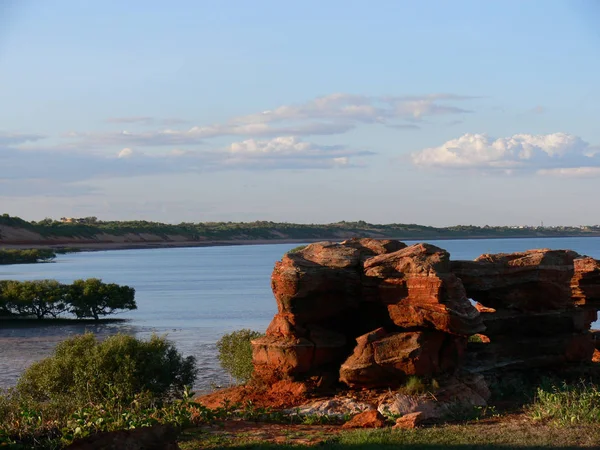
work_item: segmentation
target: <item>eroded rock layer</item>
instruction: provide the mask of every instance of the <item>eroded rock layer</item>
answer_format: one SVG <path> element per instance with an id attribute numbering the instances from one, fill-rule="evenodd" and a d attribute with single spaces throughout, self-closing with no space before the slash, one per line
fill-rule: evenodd
<path id="1" fill-rule="evenodd" d="M 406 245 L 395 240 L 353 239 L 341 243 L 319 242 L 284 256 L 275 266 L 271 280 L 278 311 L 263 337 L 253 341 L 253 359 L 256 377 L 266 382 L 282 380 L 304 381 L 311 380 L 321 385 L 339 381 L 353 388 L 393 386 L 404 382 L 408 376 L 430 376 L 455 373 L 459 368 L 479 372 L 505 366 L 536 367 L 591 359 L 595 347 L 589 325 L 597 319 L 595 305 L 600 305 L 600 263 L 568 250 L 535 250 L 510 254 L 483 255 L 473 261 L 451 261 L 447 251 L 429 244 Z M 479 343 L 467 346 L 467 337 L 477 335 Z"/>
<path id="2" fill-rule="evenodd" d="M 569 250 L 538 249 L 509 254 L 485 254 L 472 261 L 455 261 L 451 263 L 453 272 L 461 279 L 468 296 L 478 302 L 478 308 L 486 328 L 485 334 L 490 343 L 471 345 L 467 366 L 470 370 L 484 371 L 502 368 L 527 368 L 558 365 L 568 362 L 585 361 L 591 360 L 594 350 L 593 336 L 589 332 L 592 323 L 597 320 L 597 310 L 594 306 L 600 299 L 600 268 L 598 261 Z"/>

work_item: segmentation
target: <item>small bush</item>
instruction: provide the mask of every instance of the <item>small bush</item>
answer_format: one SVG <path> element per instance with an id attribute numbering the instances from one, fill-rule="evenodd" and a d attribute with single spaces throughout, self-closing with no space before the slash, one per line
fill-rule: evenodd
<path id="1" fill-rule="evenodd" d="M 171 343 L 160 337 L 154 336 L 148 341 L 142 341 L 126 335 L 111 336 L 102 342 L 98 341 L 93 334 L 89 333 L 68 339 L 57 346 L 52 356 L 35 363 L 24 372 L 17 385 L 18 392 L 37 401 L 56 401 L 62 399 L 68 399 L 78 404 L 110 398 L 116 398 L 123 402 L 131 402 L 137 394 L 144 393 L 159 401 L 180 395 L 186 386 L 193 384 L 197 373 L 195 358 L 191 356 L 184 358 Z"/>
<path id="2" fill-rule="evenodd" d="M 306 249 L 307 245 L 302 245 L 295 247 L 288 251 L 287 253 L 289 254 L 296 253 L 302 251 L 305 247 Z"/>
<path id="3" fill-rule="evenodd" d="M 411 395 L 425 393 L 427 389 L 426 385 L 419 377 L 415 376 L 409 377 L 404 386 L 403 391 L 407 394 Z"/>
<path id="4" fill-rule="evenodd" d="M 536 398 L 529 410 L 531 417 L 536 420 L 548 420 L 556 423 L 560 425 L 589 424 L 600 423 L 600 391 L 597 385 L 584 382 L 580 382 L 574 385 L 570 385 L 565 382 L 560 386 L 553 386 L 550 388 L 538 388 Z"/>
<path id="5" fill-rule="evenodd" d="M 225 335 L 217 342 L 218 356 L 221 365 L 233 378 L 242 383 L 248 381 L 252 376 L 253 369 L 252 360 L 252 349 L 250 341 L 263 335 L 261 333 L 247 329 L 242 329 Z"/>

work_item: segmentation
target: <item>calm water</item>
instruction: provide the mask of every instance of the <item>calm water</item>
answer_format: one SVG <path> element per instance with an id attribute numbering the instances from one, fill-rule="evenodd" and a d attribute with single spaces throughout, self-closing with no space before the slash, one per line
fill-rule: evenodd
<path id="1" fill-rule="evenodd" d="M 105 336 L 121 331 L 144 339 L 153 333 L 166 334 L 185 355 L 196 355 L 201 370 L 196 389 L 201 391 L 230 382 L 228 378 L 220 369 L 216 359 L 215 343 L 224 333 L 243 328 L 264 331 L 277 309 L 270 288 L 270 275 L 275 261 L 296 244 L 110 251 L 59 255 L 55 263 L 43 264 L 0 266 L 0 279 L 32 280 L 50 278 L 69 283 L 78 278 L 98 277 L 106 281 L 135 287 L 138 310 L 117 315 L 130 320 L 123 323 L 100 325 L 87 325 L 44 326 L 25 328 L 2 326 L 0 330 L 0 386 L 11 386 L 25 367 L 50 353 L 55 344 L 67 336 L 89 330 Z M 453 259 L 472 259 L 483 253 L 514 252 L 534 248 L 570 249 L 600 259 L 600 238 L 533 239 L 428 241 L 449 251 Z"/>

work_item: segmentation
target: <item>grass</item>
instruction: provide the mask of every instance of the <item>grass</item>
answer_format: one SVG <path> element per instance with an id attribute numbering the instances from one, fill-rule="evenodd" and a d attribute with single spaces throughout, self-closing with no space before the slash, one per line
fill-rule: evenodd
<path id="1" fill-rule="evenodd" d="M 554 427 L 517 419 L 510 419 L 457 425 L 453 424 L 413 430 L 395 430 L 391 429 L 343 431 L 336 435 L 331 435 L 318 445 L 320 449 L 363 449 L 402 448 L 408 450 L 425 450 L 458 449 L 462 450 L 481 449 L 564 449 L 578 447 L 597 447 L 600 443 L 600 428 L 591 425 L 587 426 Z M 276 449 L 309 448 L 315 444 L 297 444 L 286 442 L 286 436 L 283 431 L 280 437 L 281 442 L 264 442 L 264 435 L 260 432 L 255 434 L 245 433 L 235 436 L 223 433 L 210 434 L 196 430 L 187 430 L 181 437 L 179 444 L 182 450 L 218 448 Z M 323 433 L 316 429 L 311 432 L 304 432 L 305 437 L 323 437 Z"/>
<path id="2" fill-rule="evenodd" d="M 549 421 L 561 426 L 587 424 L 596 424 L 600 423 L 600 391 L 597 386 L 591 383 L 580 382 L 575 385 L 570 385 L 566 383 L 546 389 L 542 388 L 538 388 L 535 402 L 529 408 L 529 413 L 534 419 L 542 421 Z"/>

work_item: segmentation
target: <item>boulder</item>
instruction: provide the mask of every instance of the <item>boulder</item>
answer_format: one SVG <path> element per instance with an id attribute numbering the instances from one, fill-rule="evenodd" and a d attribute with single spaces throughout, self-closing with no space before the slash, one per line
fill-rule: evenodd
<path id="1" fill-rule="evenodd" d="M 358 414 L 353 417 L 341 427 L 345 429 L 358 428 L 381 428 L 385 426 L 386 424 L 385 417 L 376 410 L 369 410 Z"/>
<path id="2" fill-rule="evenodd" d="M 410 375 L 426 376 L 452 370 L 458 365 L 461 351 L 448 351 L 448 347 L 458 347 L 457 338 L 441 332 L 431 330 L 387 333 L 384 329 L 380 328 L 357 338 L 357 345 L 353 353 L 342 365 L 340 369 L 340 380 L 351 387 L 371 387 L 392 386 L 400 384 Z"/>
<path id="3" fill-rule="evenodd" d="M 395 429 L 414 429 L 424 421 L 426 420 L 425 415 L 421 412 L 413 412 L 415 413 L 410 413 L 398 418 L 395 424 L 392 428 Z"/>
<path id="4" fill-rule="evenodd" d="M 572 290 L 571 285 L 575 271 L 574 267 L 575 261 L 581 255 L 569 250 L 538 249 L 508 254 L 485 254 L 472 261 L 455 261 L 451 263 L 451 271 L 460 278 L 468 296 L 485 306 L 497 309 L 514 309 L 522 311 L 539 311 L 560 310 L 573 307 Z"/>
<path id="5" fill-rule="evenodd" d="M 416 244 L 395 252 L 368 258 L 364 264 L 364 283 L 368 288 L 368 297 L 373 301 L 381 302 L 386 305 L 391 319 L 397 326 L 405 328 L 424 327 L 459 335 L 471 335 L 485 330 L 478 310 L 469 301 L 461 282 L 451 271 L 448 251 L 428 244 Z"/>
<path id="6" fill-rule="evenodd" d="M 315 351 L 315 347 L 313 343 L 304 338 L 265 336 L 252 341 L 254 372 L 255 376 L 265 381 L 274 381 L 280 379 L 286 379 L 293 375 L 307 372 L 311 369 Z"/>
<path id="7" fill-rule="evenodd" d="M 346 397 L 334 397 L 327 399 L 314 401 L 310 403 L 302 405 L 298 407 L 283 411 L 289 414 L 297 414 L 301 416 L 315 416 L 313 415 L 341 418 L 348 415 L 357 415 L 366 411 L 370 411 L 375 409 L 371 404 L 357 401 L 354 399 Z"/>
<path id="8" fill-rule="evenodd" d="M 355 307 L 361 299 L 361 284 L 362 262 L 366 258 L 391 252 L 406 247 L 403 243 L 394 240 L 352 239 L 341 243 L 321 242 L 308 245 L 300 251 L 285 254 L 281 261 L 277 262 L 271 278 L 272 289 L 277 302 L 279 313 L 292 315 L 297 322 L 316 321 L 334 316 L 349 308 Z"/>
<path id="9" fill-rule="evenodd" d="M 594 342 L 588 330 L 597 317 L 596 308 L 600 307 L 600 263 L 595 259 L 581 256 L 573 251 L 540 249 L 508 254 L 485 254 L 472 261 L 451 262 L 449 253 L 441 248 L 423 243 L 407 246 L 397 240 L 350 239 L 340 243 L 322 242 L 311 244 L 296 252 L 286 254 L 275 266 L 271 279 L 278 310 L 264 336 L 252 342 L 256 378 L 269 384 L 281 380 L 305 383 L 311 389 L 326 390 L 339 381 L 353 388 L 389 387 L 401 385 L 409 376 L 437 377 L 455 375 L 461 367 L 473 374 L 501 368 L 522 368 L 549 367 L 570 362 L 589 361 L 593 357 Z M 460 392 L 470 392 L 468 388 L 459 387 Z M 468 336 L 480 337 L 471 339 L 467 347 Z"/>

